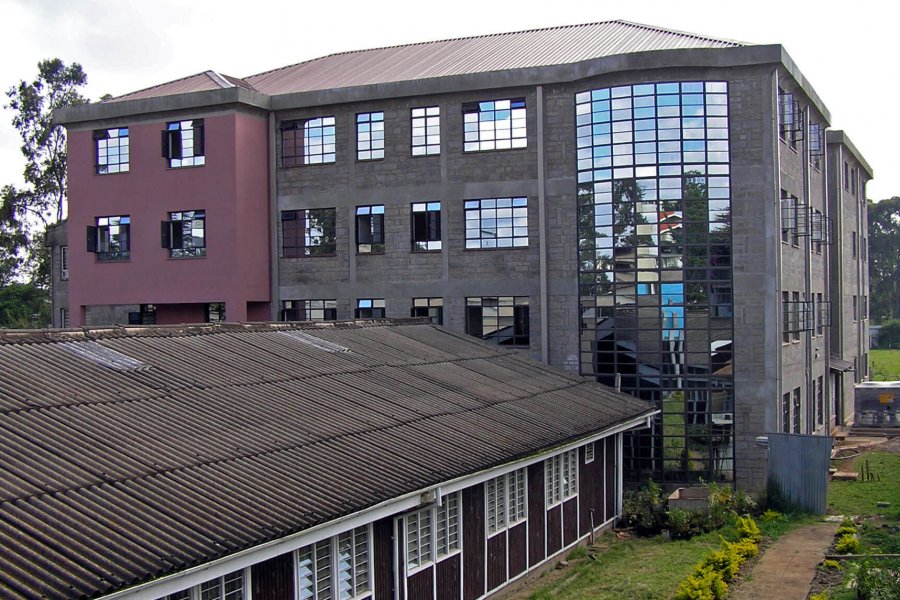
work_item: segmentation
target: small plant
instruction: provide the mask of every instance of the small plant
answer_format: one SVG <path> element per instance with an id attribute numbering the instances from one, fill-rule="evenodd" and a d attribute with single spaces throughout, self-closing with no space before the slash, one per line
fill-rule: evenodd
<path id="1" fill-rule="evenodd" d="M 839 570 L 837 571 L 843 570 L 842 565 L 837 561 L 833 559 L 825 559 L 819 566 L 824 570 Z"/>
<path id="2" fill-rule="evenodd" d="M 634 527 L 640 533 L 644 535 L 657 534 L 662 528 L 665 517 L 663 506 L 662 488 L 650 479 L 645 485 L 635 492 L 626 494 L 623 500 L 623 514 L 622 518 L 626 526 Z"/>
<path id="3" fill-rule="evenodd" d="M 786 519 L 785 515 L 782 513 L 771 509 L 767 509 L 760 517 L 766 523 L 778 521 L 782 521 Z"/>
<path id="4" fill-rule="evenodd" d="M 853 534 L 846 534 L 841 536 L 835 544 L 835 552 L 839 554 L 855 554 L 859 552 L 860 546 L 859 540 Z"/>
<path id="5" fill-rule="evenodd" d="M 856 574 L 857 597 L 866 600 L 895 600 L 900 597 L 900 559 L 887 560 L 878 562 L 868 559 L 860 564 Z"/>
<path id="6" fill-rule="evenodd" d="M 719 573 L 725 582 L 731 582 L 736 577 L 743 559 L 737 555 L 733 548 L 724 544 L 722 549 L 709 553 L 704 560 L 702 564 L 713 569 Z"/>
<path id="7" fill-rule="evenodd" d="M 848 516 L 845 516 L 842 520 L 840 524 L 840 527 L 853 527 L 855 530 L 855 524 L 852 518 Z"/>
<path id="8" fill-rule="evenodd" d="M 837 529 L 836 533 L 836 537 L 841 537 L 844 535 L 854 535 L 857 533 L 857 529 L 851 526 L 851 527 L 842 526 Z"/>
<path id="9" fill-rule="evenodd" d="M 745 517 L 738 517 L 737 522 L 737 531 L 739 539 L 750 539 L 758 544 L 761 541 L 762 537 L 761 531 L 752 517 L 747 516 Z"/>
<path id="10" fill-rule="evenodd" d="M 757 542 L 750 538 L 746 538 L 735 542 L 725 542 L 725 544 L 729 545 L 737 555 L 744 559 L 757 556 L 759 552 L 759 546 Z"/>
<path id="11" fill-rule="evenodd" d="M 728 587 L 720 574 L 710 567 L 698 565 L 694 572 L 688 578 L 681 582 L 673 600 L 723 600 L 727 597 Z"/>
<path id="12" fill-rule="evenodd" d="M 808 600 L 829 600 L 829 596 L 827 590 L 823 590 L 823 591 L 816 594 L 811 595 Z"/>

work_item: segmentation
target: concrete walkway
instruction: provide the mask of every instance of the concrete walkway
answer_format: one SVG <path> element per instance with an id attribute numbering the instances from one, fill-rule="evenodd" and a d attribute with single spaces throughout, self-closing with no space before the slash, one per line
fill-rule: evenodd
<path id="1" fill-rule="evenodd" d="M 764 551 L 762 556 L 752 569 L 749 575 L 730 591 L 729 598 L 733 600 L 756 600 L 774 598 L 781 600 L 805 600 L 809 592 L 811 583 L 816 573 L 816 565 L 823 560 L 824 555 L 833 541 L 835 533 L 839 524 L 827 522 L 803 526 L 784 535 Z"/>

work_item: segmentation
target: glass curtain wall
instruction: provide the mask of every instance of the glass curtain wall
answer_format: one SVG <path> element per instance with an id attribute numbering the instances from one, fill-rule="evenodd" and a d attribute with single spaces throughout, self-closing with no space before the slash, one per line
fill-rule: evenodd
<path id="1" fill-rule="evenodd" d="M 605 384 L 656 403 L 663 410 L 651 427 L 626 439 L 624 467 L 629 480 L 653 478 L 658 481 L 729 480 L 733 478 L 733 374 L 732 255 L 728 95 L 727 83 L 709 81 L 640 84 L 590 90 L 576 94 L 581 372 Z"/>

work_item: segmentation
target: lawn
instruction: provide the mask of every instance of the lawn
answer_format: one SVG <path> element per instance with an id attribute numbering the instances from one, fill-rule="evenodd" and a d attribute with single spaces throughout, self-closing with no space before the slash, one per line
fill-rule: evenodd
<path id="1" fill-rule="evenodd" d="M 888 349 L 872 349 L 870 352 L 871 366 L 870 364 L 871 379 L 874 381 L 900 381 L 900 350 Z"/>
<path id="2" fill-rule="evenodd" d="M 733 527 L 727 526 L 721 530 L 695 536 L 689 540 L 667 541 L 661 537 L 618 539 L 610 532 L 599 538 L 594 548 L 574 551 L 570 556 L 568 568 L 549 572 L 531 586 L 533 591 L 527 600 L 578 600 L 586 598 L 593 600 L 661 600 L 671 598 L 682 580 L 691 574 L 694 566 L 711 550 L 719 549 L 723 537 L 734 539 Z M 773 539 L 802 523 L 808 523 L 813 517 L 802 516 L 766 523 L 757 519 L 760 528 L 766 538 Z"/>
<path id="3" fill-rule="evenodd" d="M 866 471 L 866 463 L 868 463 L 868 470 L 874 479 L 873 481 L 831 481 L 828 498 L 829 512 L 847 515 L 871 516 L 885 513 L 885 509 L 877 507 L 876 502 L 886 501 L 891 503 L 891 511 L 896 512 L 900 507 L 900 453 L 874 451 L 865 453 L 856 459 L 849 468 L 857 472 Z M 848 469 L 847 465 L 840 465 L 839 470 Z"/>

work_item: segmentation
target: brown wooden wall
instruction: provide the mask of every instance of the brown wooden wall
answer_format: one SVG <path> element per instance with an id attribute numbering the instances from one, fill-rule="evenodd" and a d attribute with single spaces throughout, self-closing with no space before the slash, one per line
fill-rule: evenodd
<path id="1" fill-rule="evenodd" d="M 407 578 L 407 596 L 409 600 L 433 600 L 434 596 L 434 567 L 429 567 L 422 570 Z"/>
<path id="2" fill-rule="evenodd" d="M 576 496 L 564 502 L 562 506 L 563 520 L 563 545 L 567 546 L 575 542 L 578 538 L 578 497 Z"/>
<path id="3" fill-rule="evenodd" d="M 252 566 L 251 573 L 252 597 L 256 600 L 292 600 L 295 594 L 293 553 L 289 552 Z"/>
<path id="4" fill-rule="evenodd" d="M 394 596 L 394 575 L 393 538 L 394 518 L 386 517 L 373 523 L 373 554 L 372 563 L 375 600 L 392 600 Z"/>
<path id="5" fill-rule="evenodd" d="M 547 555 L 551 556 L 562 548 L 562 505 L 557 505 L 546 511 L 547 519 L 547 544 Z"/>
<path id="6" fill-rule="evenodd" d="M 507 552 L 506 542 L 507 540 L 506 531 L 495 534 L 487 540 L 487 589 L 492 590 L 506 582 Z"/>
<path id="7" fill-rule="evenodd" d="M 616 487 L 617 483 L 616 468 L 616 461 L 617 439 L 623 434 L 616 434 L 605 439 L 605 460 L 606 486 L 605 511 L 606 520 L 612 519 L 615 515 L 616 505 Z"/>
<path id="8" fill-rule="evenodd" d="M 459 600 L 461 596 L 461 554 L 458 553 L 450 557 L 437 563 L 436 567 L 437 579 L 437 600 Z"/>
<path id="9" fill-rule="evenodd" d="M 523 522 L 510 529 L 508 533 L 508 564 L 509 578 L 511 579 L 525 571 L 528 566 L 527 548 L 528 544 L 527 539 L 528 526 Z"/>
<path id="10" fill-rule="evenodd" d="M 485 548 L 484 485 L 480 484 L 464 489 L 462 495 L 463 535 L 464 577 L 463 594 L 464 600 L 474 600 L 485 593 Z"/>
<path id="11" fill-rule="evenodd" d="M 542 461 L 529 466 L 527 471 L 528 501 L 528 556 L 529 566 L 533 566 L 545 560 L 545 521 L 544 498 L 544 466 Z"/>

